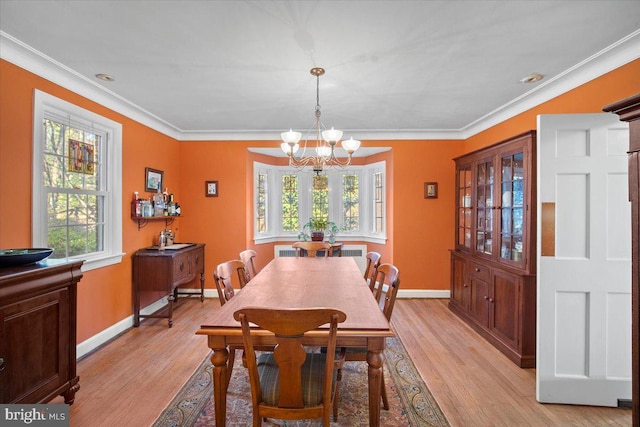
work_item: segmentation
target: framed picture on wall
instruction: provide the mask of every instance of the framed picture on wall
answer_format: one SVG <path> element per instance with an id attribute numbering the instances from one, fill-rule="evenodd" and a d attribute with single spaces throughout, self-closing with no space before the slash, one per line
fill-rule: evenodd
<path id="1" fill-rule="evenodd" d="M 154 193 L 158 191 L 159 188 L 162 192 L 163 184 L 163 175 L 164 175 L 163 171 L 147 167 L 145 170 L 145 191 Z"/>
<path id="2" fill-rule="evenodd" d="M 208 197 L 217 197 L 218 195 L 218 181 L 205 181 L 205 195 Z"/>
<path id="3" fill-rule="evenodd" d="M 438 186 L 437 182 L 425 182 L 424 187 L 424 198 L 437 198 L 438 196 Z"/>

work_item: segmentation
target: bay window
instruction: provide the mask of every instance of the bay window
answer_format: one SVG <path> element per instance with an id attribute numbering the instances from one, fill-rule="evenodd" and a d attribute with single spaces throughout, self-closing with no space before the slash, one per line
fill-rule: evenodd
<path id="1" fill-rule="evenodd" d="M 386 242 L 385 215 L 385 162 L 379 162 L 368 165 L 351 166 L 344 170 L 329 170 L 319 175 L 309 171 L 298 171 L 285 166 L 277 166 L 254 162 L 254 169 L 254 236 L 256 243 L 274 241 L 297 240 L 298 234 L 310 219 L 322 219 L 335 223 L 340 229 L 337 237 L 344 241 L 367 241 L 382 243 Z"/>

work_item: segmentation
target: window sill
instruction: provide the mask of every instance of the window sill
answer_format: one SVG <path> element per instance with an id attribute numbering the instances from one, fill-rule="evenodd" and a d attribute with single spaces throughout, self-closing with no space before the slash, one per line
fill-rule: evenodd
<path id="1" fill-rule="evenodd" d="M 345 242 L 354 242 L 352 241 L 380 244 L 386 244 L 387 240 L 387 236 L 374 236 L 352 235 L 344 235 L 340 236 L 336 236 L 336 241 Z M 287 235 L 285 236 L 266 236 L 254 237 L 254 244 L 258 245 L 262 244 L 280 242 L 288 242 L 295 241 L 299 240 L 296 235 Z"/>
<path id="2" fill-rule="evenodd" d="M 118 253 L 116 254 L 107 254 L 95 255 L 91 257 L 84 257 L 83 256 L 66 258 L 69 260 L 83 260 L 82 273 L 96 269 L 105 267 L 121 263 L 123 257 L 126 253 Z"/>

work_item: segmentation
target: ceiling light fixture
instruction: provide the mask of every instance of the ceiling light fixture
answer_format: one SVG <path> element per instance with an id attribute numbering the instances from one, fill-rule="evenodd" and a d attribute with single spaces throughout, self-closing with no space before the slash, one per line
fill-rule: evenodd
<path id="1" fill-rule="evenodd" d="M 341 140 L 343 132 L 332 127 L 330 130 L 326 130 L 320 120 L 321 114 L 319 100 L 319 79 L 325 72 L 324 68 L 315 67 L 310 70 L 311 75 L 316 76 L 316 93 L 315 122 L 312 128 L 308 130 L 308 135 L 303 144 L 303 151 L 299 157 L 294 156 L 300 147 L 299 143 L 302 137 L 302 133 L 291 130 L 281 133 L 281 137 L 284 142 L 281 145 L 281 149 L 289 156 L 289 165 L 297 169 L 301 169 L 309 165 L 313 165 L 313 170 L 317 175 L 327 167 L 338 167 L 343 168 L 347 166 L 351 163 L 352 154 L 360 147 L 360 140 L 354 140 L 352 136 L 349 140 L 342 141 L 342 147 L 347 153 L 348 157 L 342 160 L 335 156 L 335 151 L 336 145 Z M 315 154 L 305 155 L 307 148 L 307 144 L 312 142 L 311 138 L 315 132 Z"/>
<path id="2" fill-rule="evenodd" d="M 110 82 L 115 80 L 115 78 L 107 74 L 102 74 L 95 74 L 95 77 L 101 80 L 108 81 Z"/>
<path id="3" fill-rule="evenodd" d="M 536 72 L 533 73 L 520 80 L 521 83 L 533 83 L 542 80 L 544 77 L 544 75 Z"/>

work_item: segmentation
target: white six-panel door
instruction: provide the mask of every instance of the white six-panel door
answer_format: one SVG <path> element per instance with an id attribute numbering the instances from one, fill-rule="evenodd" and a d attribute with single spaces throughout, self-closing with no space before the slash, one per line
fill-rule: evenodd
<path id="1" fill-rule="evenodd" d="M 631 399 L 631 277 L 630 204 L 628 200 L 627 164 L 628 124 L 619 121 L 617 116 L 608 114 L 584 114 L 580 115 L 542 115 L 538 117 L 537 277 L 538 285 L 537 314 L 537 397 L 539 402 L 616 406 L 619 399 Z"/>

